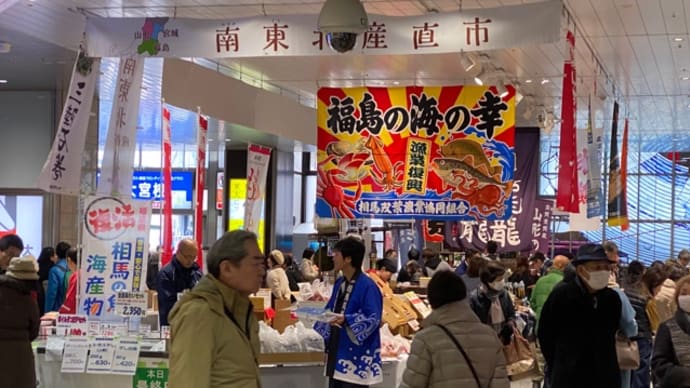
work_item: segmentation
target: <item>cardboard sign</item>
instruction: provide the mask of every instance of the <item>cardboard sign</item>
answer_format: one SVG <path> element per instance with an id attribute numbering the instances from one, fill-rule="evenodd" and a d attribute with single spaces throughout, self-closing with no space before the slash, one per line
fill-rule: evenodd
<path id="1" fill-rule="evenodd" d="M 409 300 L 413 307 L 421 317 L 423 319 L 427 318 L 431 314 L 431 310 L 419 297 L 415 292 L 409 291 L 404 294 L 407 299 Z"/>

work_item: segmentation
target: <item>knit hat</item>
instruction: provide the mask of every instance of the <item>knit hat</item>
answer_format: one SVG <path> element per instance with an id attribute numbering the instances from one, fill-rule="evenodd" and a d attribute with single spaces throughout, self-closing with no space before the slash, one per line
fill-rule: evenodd
<path id="1" fill-rule="evenodd" d="M 16 279 L 27 280 L 38 280 L 39 276 L 37 272 L 36 264 L 36 260 L 33 256 L 30 255 L 22 257 L 16 257 L 11 259 L 9 267 L 5 275 L 12 277 Z"/>
<path id="2" fill-rule="evenodd" d="M 281 266 L 283 265 L 285 261 L 284 256 L 282 252 L 278 250 L 274 250 L 270 252 L 270 254 L 276 262 L 277 264 Z"/>

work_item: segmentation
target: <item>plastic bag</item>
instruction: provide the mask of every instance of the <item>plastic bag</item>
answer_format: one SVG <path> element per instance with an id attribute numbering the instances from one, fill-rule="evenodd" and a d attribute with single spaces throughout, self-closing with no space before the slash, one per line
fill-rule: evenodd
<path id="1" fill-rule="evenodd" d="M 302 351 L 309 352 L 325 352 L 325 346 L 323 337 L 319 334 L 313 329 L 305 327 L 302 322 L 297 322 L 295 325 L 295 329 L 297 337 L 301 340 L 301 347 Z"/>
<path id="2" fill-rule="evenodd" d="M 291 325 L 291 326 L 286 327 L 284 333 L 279 336 L 277 352 L 282 353 L 296 353 L 302 351 L 300 338 L 297 336 L 295 327 Z"/>
<path id="3" fill-rule="evenodd" d="M 277 353 L 280 345 L 280 334 L 275 330 L 262 321 L 259 321 L 259 334 L 261 350 L 261 353 Z"/>

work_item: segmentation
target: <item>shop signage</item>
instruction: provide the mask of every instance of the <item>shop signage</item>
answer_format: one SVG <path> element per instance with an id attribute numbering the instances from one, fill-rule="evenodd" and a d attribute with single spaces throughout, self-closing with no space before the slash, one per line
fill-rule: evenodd
<path id="1" fill-rule="evenodd" d="M 142 55 L 168 57 L 236 58 L 245 57 L 336 55 L 329 47 L 326 35 L 317 29 L 318 14 L 308 15 L 268 16 L 229 20 L 207 20 L 163 17 L 143 18 L 88 18 L 86 33 L 89 55 L 96 57 L 119 57 L 130 54 L 133 50 Z M 356 54 L 383 55 L 457 53 L 461 51 L 484 51 L 557 42 L 560 33 L 562 2 L 558 0 L 546 2 L 489 8 L 468 9 L 453 13 L 429 13 L 421 16 L 399 17 L 368 14 L 369 29 L 359 36 L 352 52 Z"/>
<path id="2" fill-rule="evenodd" d="M 147 307 L 147 300 L 145 292 L 135 292 L 121 291 L 117 293 L 116 300 L 116 306 L 117 314 L 123 316 L 131 316 L 142 317 L 146 315 Z"/>
<path id="3" fill-rule="evenodd" d="M 496 87 L 480 86 L 450 86 L 444 87 L 346 88 L 321 88 L 318 93 L 317 121 L 318 168 L 316 213 L 320 217 L 347 218 L 381 218 L 445 220 L 507 219 L 510 215 L 514 168 L 515 89 L 509 85 L 505 94 L 499 93 Z"/>
<path id="4" fill-rule="evenodd" d="M 151 205 L 150 201 L 139 201 L 114 197 L 87 196 L 85 202 L 83 236 L 82 275 L 80 279 L 80 312 L 88 315 L 90 319 L 116 314 L 116 294 L 122 291 L 139 291 L 146 276 L 145 256 L 148 252 L 148 235 L 150 227 Z"/>
<path id="5" fill-rule="evenodd" d="M 586 133 L 586 147 L 580 147 L 583 151 L 583 159 L 587 165 L 584 172 L 587 184 L 586 189 L 586 196 L 587 208 L 586 213 L 588 218 L 596 218 L 598 221 L 603 213 L 603 196 L 601 184 L 601 164 L 600 159 L 602 144 L 602 132 L 600 128 L 594 128 L 593 123 L 593 114 L 591 104 L 591 96 L 588 108 L 588 117 Z"/>
<path id="6" fill-rule="evenodd" d="M 59 314 L 56 319 L 56 334 L 59 336 L 86 336 L 88 331 L 88 326 L 87 317 L 84 315 L 77 315 Z"/>
<path id="7" fill-rule="evenodd" d="M 196 261 L 199 266 L 203 269 L 203 256 L 202 252 L 203 232 L 203 212 L 204 208 L 203 201 L 205 189 L 206 163 L 206 155 L 208 124 L 208 119 L 203 116 L 199 109 L 197 123 L 198 123 L 197 138 L 197 162 L 195 188 L 194 225 L 194 240 L 197 245 L 198 255 Z"/>
<path id="8" fill-rule="evenodd" d="M 265 198 L 266 182 L 271 152 L 271 148 L 253 144 L 250 144 L 248 148 L 247 165 L 247 174 L 246 197 L 244 217 L 244 229 L 252 232 L 257 233 L 262 216 Z"/>
<path id="9" fill-rule="evenodd" d="M 156 388 L 167 387 L 168 383 L 169 370 L 167 361 L 153 360 L 140 360 L 137 366 L 136 371 L 133 377 L 133 388 Z"/>
<path id="10" fill-rule="evenodd" d="M 81 188 L 82 167 L 86 137 L 95 87 L 97 82 L 100 66 L 100 60 L 86 57 L 83 52 L 80 52 L 73 68 L 72 76 L 66 99 L 51 150 L 38 178 L 38 187 L 45 191 L 60 194 L 79 195 Z"/>
<path id="11" fill-rule="evenodd" d="M 160 207 L 159 201 L 162 201 L 162 181 L 160 171 L 134 171 L 132 178 L 132 199 L 154 200 L 154 208 Z M 194 173 L 190 171 L 173 171 L 171 179 L 172 199 L 172 205 L 173 209 L 190 209 L 192 204 L 193 194 Z"/>
<path id="12" fill-rule="evenodd" d="M 129 192 L 129 187 L 132 178 L 136 140 L 136 131 L 144 67 L 144 58 L 137 56 L 127 56 L 121 58 L 115 92 L 102 162 L 101 174 L 97 192 L 106 195 L 123 195 Z"/>

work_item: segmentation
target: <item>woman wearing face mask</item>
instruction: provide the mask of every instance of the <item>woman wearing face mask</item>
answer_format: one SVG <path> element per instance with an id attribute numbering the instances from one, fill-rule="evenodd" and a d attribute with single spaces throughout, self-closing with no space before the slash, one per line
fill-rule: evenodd
<path id="1" fill-rule="evenodd" d="M 653 299 L 666 278 L 665 272 L 658 267 L 652 267 L 645 271 L 644 265 L 639 261 L 635 260 L 629 264 L 626 274 L 626 285 L 624 292 L 630 301 L 635 313 L 635 318 L 638 328 L 638 334 L 631 339 L 637 342 L 640 356 L 640 366 L 632 372 L 630 387 L 635 388 L 648 388 L 650 384 L 650 365 L 652 353 L 652 336 L 658 325 L 654 318 L 656 314 L 652 312 Z"/>
<path id="2" fill-rule="evenodd" d="M 478 288 L 473 291 L 470 297 L 470 306 L 482 323 L 492 326 L 498 335 L 502 342 L 506 345 L 510 343 L 513 331 L 515 311 L 510 295 L 505 290 L 505 268 L 498 262 L 489 262 L 480 270 L 480 284 Z"/>
<path id="3" fill-rule="evenodd" d="M 678 308 L 673 318 L 660 325 L 655 341 L 652 362 L 652 370 L 655 382 L 658 388 L 690 388 L 690 276 L 686 276 L 676 281 L 676 289 L 675 298 Z"/>

